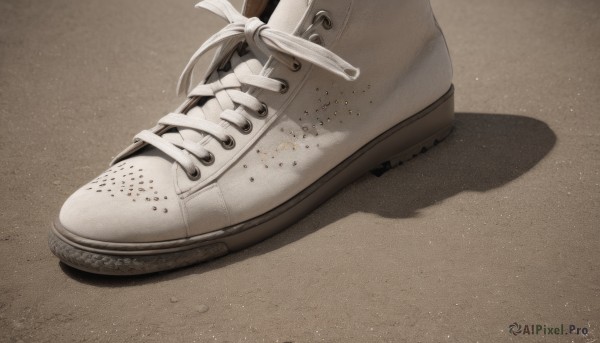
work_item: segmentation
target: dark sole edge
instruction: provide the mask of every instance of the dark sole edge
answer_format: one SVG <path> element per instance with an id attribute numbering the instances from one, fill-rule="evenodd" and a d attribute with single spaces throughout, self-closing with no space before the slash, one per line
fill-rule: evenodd
<path id="1" fill-rule="evenodd" d="M 278 207 L 258 217 L 228 228 L 191 238 L 161 243 L 123 244 L 91 241 L 70 234 L 56 221 L 49 236 L 49 248 L 62 262 L 75 268 L 94 273 L 112 275 L 132 275 L 153 273 L 199 263 L 225 255 L 229 252 L 242 249 L 265 239 L 290 226 L 336 193 L 346 185 L 370 171 L 379 176 L 388 170 L 409 160 L 440 142 L 451 132 L 454 115 L 453 86 L 447 93 L 427 108 L 405 120 L 382 134 L 367 144 L 296 196 Z M 115 247 L 122 250 L 110 250 Z"/>

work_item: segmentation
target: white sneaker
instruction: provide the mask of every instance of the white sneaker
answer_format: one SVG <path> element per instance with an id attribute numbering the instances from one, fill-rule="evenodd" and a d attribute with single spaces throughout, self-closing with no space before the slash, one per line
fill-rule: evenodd
<path id="1" fill-rule="evenodd" d="M 450 132 L 454 115 L 451 64 L 443 35 L 435 20 L 428 0 L 378 1 L 339 0 L 246 0 L 243 17 L 227 0 L 207 0 L 196 5 L 231 23 L 214 35 L 195 53 L 181 76 L 179 89 L 189 97 L 178 109 L 162 118 L 154 128 L 139 133 L 132 144 L 113 161 L 109 169 L 74 193 L 64 204 L 50 234 L 49 247 L 65 264 L 90 272 L 104 274 L 141 274 L 181 267 L 214 258 L 251 245 L 291 225 L 347 184 L 373 169 L 390 167 L 412 157 L 442 139 Z M 204 81 L 190 88 L 192 71 L 200 56 L 215 47 L 216 55 Z"/>

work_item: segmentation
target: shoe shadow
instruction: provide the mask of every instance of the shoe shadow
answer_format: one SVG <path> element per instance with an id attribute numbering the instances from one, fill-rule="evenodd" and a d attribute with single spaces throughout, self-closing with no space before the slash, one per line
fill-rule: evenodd
<path id="1" fill-rule="evenodd" d="M 543 122 L 529 117 L 503 114 L 457 113 L 454 131 L 447 139 L 436 147 L 399 167 L 388 171 L 380 177 L 366 175 L 344 189 L 308 216 L 280 234 L 241 252 L 233 253 L 215 260 L 177 270 L 143 276 L 125 277 L 101 276 L 76 270 L 61 263 L 64 272 L 79 282 L 102 287 L 122 287 L 164 281 L 223 267 L 236 262 L 272 251 L 302 238 L 329 224 L 356 212 L 372 213 L 387 218 L 397 219 L 418 217 L 421 210 L 465 191 L 485 192 L 502 186 L 524 174 L 531 169 L 549 153 L 556 143 L 557 138 L 553 131 Z"/>

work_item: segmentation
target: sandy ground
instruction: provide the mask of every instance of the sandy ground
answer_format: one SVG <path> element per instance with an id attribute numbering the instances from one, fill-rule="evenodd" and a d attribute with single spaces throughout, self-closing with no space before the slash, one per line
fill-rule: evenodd
<path id="1" fill-rule="evenodd" d="M 49 224 L 68 195 L 105 168 L 110 159 L 141 129 L 149 127 L 180 102 L 173 96 L 176 80 L 189 55 L 222 23 L 192 8 L 194 1 L 102 0 L 6 0 L 0 1 L 0 202 L 0 342 L 123 341 L 312 342 L 593 342 L 600 339 L 600 254 L 599 250 L 600 194 L 600 2 L 593 0 L 434 0 L 433 5 L 446 32 L 455 65 L 457 128 L 449 139 L 426 154 L 378 178 L 368 175 L 357 181 L 290 229 L 250 249 L 198 266 L 146 277 L 126 278 L 100 277 L 78 272 L 60 264 L 45 245 Z M 512 322 L 552 326 L 573 324 L 589 330 L 588 336 L 512 336 L 507 329 Z"/>

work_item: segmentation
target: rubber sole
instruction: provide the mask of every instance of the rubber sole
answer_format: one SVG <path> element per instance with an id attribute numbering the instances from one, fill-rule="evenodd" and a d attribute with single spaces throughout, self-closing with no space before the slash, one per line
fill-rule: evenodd
<path id="1" fill-rule="evenodd" d="M 454 118 L 454 90 L 452 86 L 447 93 L 427 108 L 398 124 L 371 141 L 304 190 L 285 203 L 264 214 L 242 223 L 203 235 L 165 242 L 143 243 L 115 243 L 95 241 L 76 236 L 64 229 L 58 220 L 54 222 L 49 237 L 49 248 L 63 263 L 78 269 L 98 274 L 117 275 L 134 275 L 151 273 L 178 268 L 210 260 L 247 247 L 265 239 L 288 227 L 324 202 L 345 186 L 370 171 L 379 176 L 386 171 L 420 154 L 444 139 L 451 131 Z"/>

